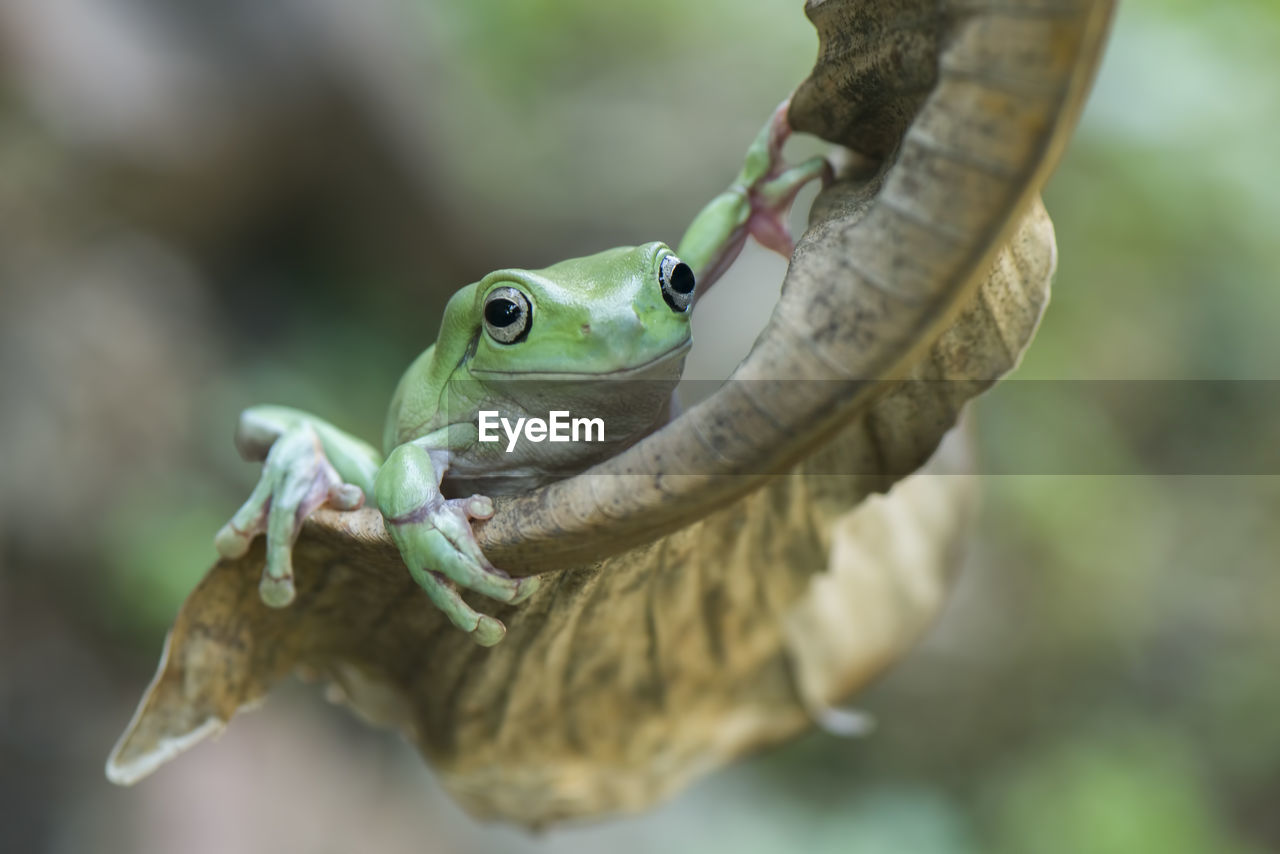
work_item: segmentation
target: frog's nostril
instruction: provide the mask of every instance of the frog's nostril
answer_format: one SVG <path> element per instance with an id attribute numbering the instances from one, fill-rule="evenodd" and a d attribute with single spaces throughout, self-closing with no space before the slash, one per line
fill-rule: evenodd
<path id="1" fill-rule="evenodd" d="M 591 327 L 589 323 L 583 323 L 580 328 L 581 334 L 585 336 L 591 334 Z"/>

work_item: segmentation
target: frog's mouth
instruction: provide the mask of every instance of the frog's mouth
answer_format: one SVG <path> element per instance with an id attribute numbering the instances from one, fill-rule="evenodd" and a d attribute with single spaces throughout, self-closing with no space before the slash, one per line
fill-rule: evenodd
<path id="1" fill-rule="evenodd" d="M 656 379 L 665 377 L 650 375 L 660 374 L 683 359 L 692 346 L 692 338 L 687 338 L 679 344 L 639 365 L 609 371 L 591 372 L 549 371 L 517 371 L 473 370 L 472 375 L 478 378 L 491 379 L 567 381 L 580 380 L 613 380 Z M 680 371 L 677 367 L 671 378 L 678 379 Z"/>

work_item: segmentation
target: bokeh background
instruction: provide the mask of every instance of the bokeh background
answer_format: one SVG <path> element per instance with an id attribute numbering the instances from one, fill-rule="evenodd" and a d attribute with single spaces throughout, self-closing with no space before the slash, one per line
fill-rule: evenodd
<path id="1" fill-rule="evenodd" d="M 1006 383 L 978 404 L 981 443 L 992 474 L 982 479 L 986 507 L 951 603 L 918 650 L 856 701 L 880 721 L 874 736 L 847 742 L 816 733 L 712 775 L 650 814 L 534 836 L 473 821 L 447 799 L 412 749 L 294 686 L 131 791 L 106 784 L 101 764 L 152 673 L 167 623 L 214 556 L 210 537 L 246 494 L 255 474 L 229 442 L 236 412 L 255 402 L 293 403 L 374 438 L 398 373 L 435 335 L 442 300 L 456 287 L 500 266 L 534 267 L 615 244 L 677 239 L 685 222 L 735 172 L 744 146 L 778 100 L 809 72 L 817 42 L 797 0 L 486 0 L 472 3 L 393 0 L 3 0 L 0 24 L 0 852 L 640 852 L 1257 852 L 1280 850 L 1280 502 L 1276 407 L 1239 407 L 1240 400 L 1276 398 L 1280 312 L 1280 6 L 1271 1 L 1126 0 L 1082 126 L 1044 196 L 1059 232 L 1060 264 L 1052 307 L 1017 376 L 1042 393 L 1074 388 L 1029 428 L 1018 383 Z M 700 309 L 689 376 L 722 378 L 745 352 L 775 298 L 784 262 L 753 248 Z M 1123 406 L 1152 380 L 1180 380 L 1188 405 Z M 796 157 L 821 148 L 796 139 Z"/>

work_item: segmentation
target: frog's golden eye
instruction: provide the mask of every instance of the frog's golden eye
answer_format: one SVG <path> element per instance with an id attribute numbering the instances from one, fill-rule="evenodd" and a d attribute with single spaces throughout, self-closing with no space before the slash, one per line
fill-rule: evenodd
<path id="1" fill-rule="evenodd" d="M 497 288 L 489 294 L 486 299 L 483 313 L 485 331 L 496 341 L 503 344 L 518 343 L 526 338 L 530 330 L 532 319 L 532 312 L 530 300 L 518 289 L 506 286 Z"/>
<path id="2" fill-rule="evenodd" d="M 674 311 L 683 313 L 688 310 L 696 286 L 695 277 L 690 267 L 673 255 L 667 255 L 662 259 L 659 270 L 659 279 L 664 300 Z"/>

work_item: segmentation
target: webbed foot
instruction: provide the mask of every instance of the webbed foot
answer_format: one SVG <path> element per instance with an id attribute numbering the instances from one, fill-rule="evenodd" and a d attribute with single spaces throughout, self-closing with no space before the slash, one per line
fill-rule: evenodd
<path id="1" fill-rule="evenodd" d="M 267 535 L 266 561 L 259 589 L 262 602 L 276 608 L 288 606 L 295 597 L 291 552 L 305 519 L 320 506 L 327 504 L 338 509 L 356 509 L 364 503 L 365 495 L 359 487 L 345 482 L 326 457 L 318 433 L 308 423 L 293 425 L 281 432 L 273 425 L 255 418 L 251 411 L 243 414 L 235 442 L 246 460 L 264 460 L 262 475 L 251 496 L 215 536 L 215 548 L 224 558 L 242 557 L 259 532 Z"/>
<path id="2" fill-rule="evenodd" d="M 800 189 L 812 180 L 821 179 L 825 187 L 833 180 L 834 172 L 827 160 L 820 155 L 795 166 L 787 166 L 782 157 L 782 148 L 792 132 L 787 115 L 790 98 L 780 104 L 748 148 L 741 170 L 728 189 L 709 202 L 693 220 L 679 244 L 677 254 L 694 269 L 698 282 L 697 294 L 700 299 L 732 264 L 751 235 L 766 247 L 790 258 L 794 248 L 788 221 L 791 208 Z"/>
<path id="3" fill-rule="evenodd" d="M 792 132 L 787 116 L 790 100 L 789 96 L 775 110 L 769 122 L 760 132 L 750 147 L 736 183 L 746 189 L 751 207 L 746 230 L 763 245 L 789 258 L 795 248 L 787 221 L 795 198 L 801 188 L 814 179 L 821 179 L 824 188 L 835 178 L 831 164 L 823 157 L 815 157 L 795 166 L 787 167 L 782 158 L 782 149 Z"/>
<path id="4" fill-rule="evenodd" d="M 458 588 L 467 589 L 508 604 L 521 603 L 535 592 L 540 584 L 538 577 L 513 578 L 491 564 L 480 549 L 470 522 L 490 518 L 494 511 L 492 500 L 480 495 L 457 499 L 443 499 L 435 489 L 423 490 L 425 483 L 435 484 L 435 469 L 428 452 L 412 445 L 404 445 L 394 451 L 379 474 L 376 491 L 389 534 L 398 547 L 412 577 L 449 619 L 482 646 L 491 646 L 502 640 L 507 629 L 499 619 L 479 613 L 464 601 Z"/>

